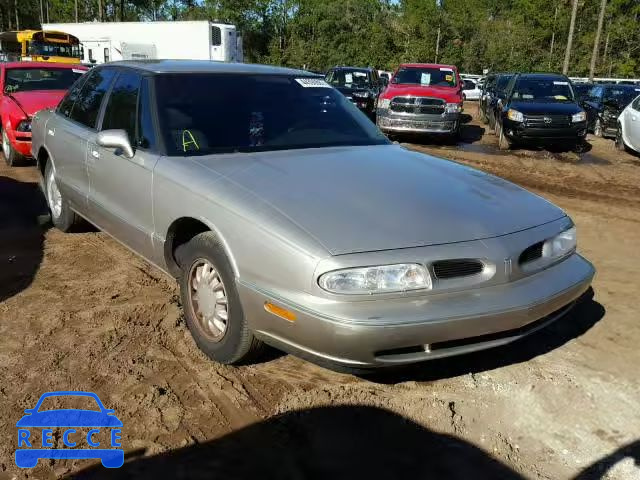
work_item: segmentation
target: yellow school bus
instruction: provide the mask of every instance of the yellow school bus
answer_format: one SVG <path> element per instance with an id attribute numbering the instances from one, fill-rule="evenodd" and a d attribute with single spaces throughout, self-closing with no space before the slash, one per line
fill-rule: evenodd
<path id="1" fill-rule="evenodd" d="M 24 60 L 64 63 L 80 63 L 82 58 L 82 47 L 77 37 L 63 32 L 55 31 L 30 30 L 0 32 L 0 59 L 6 61 L 13 61 Z"/>

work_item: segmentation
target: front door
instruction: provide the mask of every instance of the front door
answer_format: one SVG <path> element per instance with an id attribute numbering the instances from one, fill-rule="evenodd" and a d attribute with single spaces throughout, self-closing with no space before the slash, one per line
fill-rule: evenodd
<path id="1" fill-rule="evenodd" d="M 629 146 L 635 150 L 640 152 L 640 97 L 637 97 L 632 103 L 630 107 L 626 109 L 623 114 L 625 117 L 623 120 L 625 124 L 625 128 L 626 140 Z"/>
<path id="2" fill-rule="evenodd" d="M 158 156 L 155 152 L 155 136 L 151 119 L 148 97 L 148 80 L 143 78 L 137 72 L 123 69 L 116 79 L 106 104 L 100 131 L 115 129 L 122 129 L 126 131 L 134 151 L 133 158 L 126 158 L 123 152 L 112 148 L 102 147 L 97 144 L 97 134 L 88 141 L 87 162 L 90 180 L 89 208 L 91 217 L 99 227 L 105 230 L 137 252 L 148 258 L 152 255 L 153 216 L 152 211 L 152 175 Z"/>

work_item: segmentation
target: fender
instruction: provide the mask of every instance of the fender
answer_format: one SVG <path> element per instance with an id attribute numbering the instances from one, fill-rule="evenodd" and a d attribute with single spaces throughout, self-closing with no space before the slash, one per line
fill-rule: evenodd
<path id="1" fill-rule="evenodd" d="M 13 101 L 23 113 L 25 115 L 26 119 L 31 119 L 31 117 L 26 111 L 20 102 L 10 93 L 5 93 L 5 95 Z"/>

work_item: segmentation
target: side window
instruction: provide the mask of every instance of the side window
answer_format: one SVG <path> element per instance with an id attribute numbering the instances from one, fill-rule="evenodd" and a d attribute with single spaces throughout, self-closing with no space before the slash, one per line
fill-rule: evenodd
<path id="1" fill-rule="evenodd" d="M 83 86 L 90 74 L 86 73 L 79 78 L 71 87 L 67 93 L 58 106 L 57 111 L 65 117 L 69 117 L 71 113 L 73 106 L 76 101 Z"/>
<path id="2" fill-rule="evenodd" d="M 143 77 L 138 102 L 138 114 L 137 137 L 135 142 L 135 146 L 145 149 L 154 150 L 156 145 L 155 134 L 151 105 L 149 87 L 149 79 Z"/>
<path id="3" fill-rule="evenodd" d="M 222 41 L 222 37 L 221 30 L 220 28 L 216 26 L 212 26 L 211 31 L 212 36 L 211 39 L 211 43 L 213 46 L 217 46 L 221 45 Z"/>
<path id="4" fill-rule="evenodd" d="M 109 69 L 101 68 L 90 72 L 71 111 L 69 118 L 90 128 L 96 128 L 96 123 L 103 99 L 116 73 L 114 69 Z"/>
<path id="5" fill-rule="evenodd" d="M 325 79 L 328 83 L 332 83 L 334 79 L 335 73 L 335 72 L 336 71 L 332 70 L 328 72 L 325 78 Z"/>
<path id="6" fill-rule="evenodd" d="M 136 134 L 138 95 L 140 88 L 141 80 L 141 76 L 137 73 L 125 71 L 120 73 L 114 84 L 108 99 L 102 124 L 101 130 L 118 129 L 124 129 L 127 133 L 132 144 L 135 144 Z"/>
<path id="7" fill-rule="evenodd" d="M 640 112 L 640 96 L 636 98 L 632 104 L 632 108 L 635 110 Z"/>

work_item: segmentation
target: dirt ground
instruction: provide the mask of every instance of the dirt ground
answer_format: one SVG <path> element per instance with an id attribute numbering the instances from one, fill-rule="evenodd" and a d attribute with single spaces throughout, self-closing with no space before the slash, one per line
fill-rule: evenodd
<path id="1" fill-rule="evenodd" d="M 412 144 L 407 147 L 465 163 L 507 178 L 554 201 L 572 215 L 579 231 L 579 251 L 597 266 L 593 300 L 582 303 L 571 315 L 520 342 L 507 347 L 364 378 L 336 373 L 273 350 L 262 363 L 237 368 L 212 364 L 195 346 L 181 316 L 176 284 L 104 234 L 90 229 L 68 235 L 48 227 L 34 167 L 0 167 L 0 478 L 144 478 L 361 478 L 640 479 L 640 316 L 636 302 L 640 293 L 640 157 L 615 151 L 612 140 L 590 139 L 591 150 L 583 154 L 526 150 L 504 153 L 497 150 L 495 137 L 473 118 L 463 128 L 463 141 L 457 145 Z M 55 390 L 83 390 L 96 392 L 107 408 L 113 408 L 123 423 L 122 440 L 127 462 L 120 470 L 106 470 L 95 460 L 41 460 L 35 469 L 19 470 L 14 463 L 17 435 L 16 423 L 25 408 L 32 408 L 42 393 Z M 59 433 L 54 434 L 55 445 L 63 445 Z M 467 112 L 475 113 L 475 104 L 467 104 Z"/>

